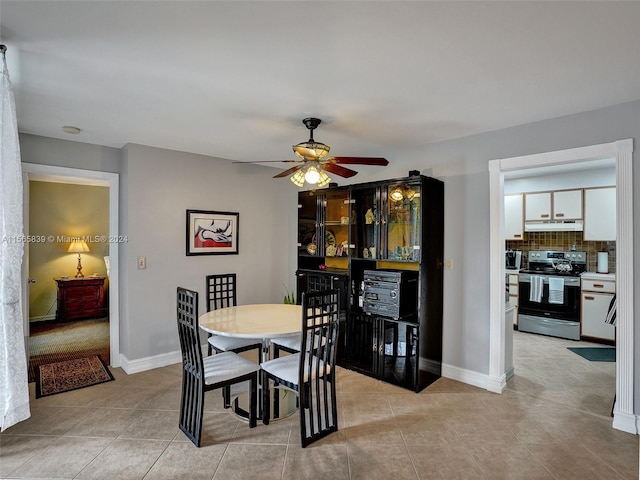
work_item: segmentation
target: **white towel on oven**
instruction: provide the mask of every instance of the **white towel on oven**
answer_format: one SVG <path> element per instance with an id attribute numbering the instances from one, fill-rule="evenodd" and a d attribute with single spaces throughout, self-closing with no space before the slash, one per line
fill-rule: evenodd
<path id="1" fill-rule="evenodd" d="M 564 279 L 560 277 L 549 277 L 549 304 L 564 304 Z"/>
<path id="2" fill-rule="evenodd" d="M 529 300 L 532 302 L 541 303 L 542 299 L 543 292 L 544 286 L 544 277 L 540 276 L 532 275 L 530 277 L 530 295 Z"/>

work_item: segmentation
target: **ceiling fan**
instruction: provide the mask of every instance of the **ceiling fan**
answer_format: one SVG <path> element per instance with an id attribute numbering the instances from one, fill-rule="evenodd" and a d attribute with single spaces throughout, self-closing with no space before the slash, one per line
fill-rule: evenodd
<path id="1" fill-rule="evenodd" d="M 297 186 L 302 187 L 305 181 L 311 184 L 316 184 L 320 187 L 327 185 L 331 180 L 327 172 L 346 178 L 350 178 L 359 172 L 342 166 L 343 164 L 350 165 L 366 165 L 387 166 L 389 161 L 384 158 L 375 157 L 328 156 L 330 146 L 314 140 L 313 132 L 321 122 L 318 118 L 308 117 L 302 121 L 310 132 L 310 140 L 291 146 L 298 160 L 283 160 L 282 162 L 298 164 L 274 176 L 273 178 L 280 178 L 291 175 L 290 180 Z"/>

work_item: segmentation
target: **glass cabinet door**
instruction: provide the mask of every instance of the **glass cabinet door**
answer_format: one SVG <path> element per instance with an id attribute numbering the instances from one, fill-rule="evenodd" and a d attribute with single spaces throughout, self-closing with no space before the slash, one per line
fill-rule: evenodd
<path id="1" fill-rule="evenodd" d="M 380 318 L 379 363 L 379 377 L 385 381 L 414 390 L 416 386 L 417 376 L 417 349 L 418 329 L 416 324 Z"/>
<path id="2" fill-rule="evenodd" d="M 370 259 L 374 260 L 380 258 L 380 248 L 379 229 L 381 220 L 380 215 L 380 198 L 379 189 L 375 188 L 352 189 L 352 207 L 353 213 L 351 221 L 351 243 L 354 249 L 351 257 L 358 258 Z"/>
<path id="3" fill-rule="evenodd" d="M 389 185 L 386 190 L 386 204 L 387 220 L 384 238 L 387 259 L 397 261 L 420 262 L 420 228 L 421 204 L 420 200 L 421 190 L 419 183 L 400 182 Z"/>
<path id="4" fill-rule="evenodd" d="M 327 192 L 324 201 L 324 228 L 325 232 L 324 253 L 325 257 L 344 257 L 348 256 L 350 214 L 349 189 L 333 189 Z"/>
<path id="5" fill-rule="evenodd" d="M 300 192 L 298 199 L 298 256 L 316 256 L 320 254 L 316 238 L 316 232 L 320 224 L 319 220 L 318 195 L 314 192 Z"/>

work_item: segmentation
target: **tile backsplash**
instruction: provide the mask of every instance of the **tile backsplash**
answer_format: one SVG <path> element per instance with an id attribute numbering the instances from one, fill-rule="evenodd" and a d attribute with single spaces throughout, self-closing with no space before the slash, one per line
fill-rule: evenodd
<path id="1" fill-rule="evenodd" d="M 596 272 L 597 266 L 597 252 L 608 252 L 609 273 L 615 273 L 616 246 L 616 242 L 612 241 L 583 241 L 583 232 L 525 232 L 523 240 L 512 240 L 506 241 L 506 249 L 520 250 L 523 252 L 522 257 L 522 268 L 527 268 L 527 255 L 530 250 L 553 250 L 568 251 L 574 248 L 578 251 L 583 251 L 587 252 L 587 271 L 592 272 Z"/>

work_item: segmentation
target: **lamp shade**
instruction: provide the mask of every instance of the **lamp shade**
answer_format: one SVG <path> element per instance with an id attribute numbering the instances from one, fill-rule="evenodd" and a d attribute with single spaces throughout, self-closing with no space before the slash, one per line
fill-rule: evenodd
<path id="1" fill-rule="evenodd" d="M 74 239 L 70 245 L 67 251 L 67 252 L 72 253 L 83 253 L 90 252 L 90 250 L 87 244 L 84 240 L 78 239 Z"/>

